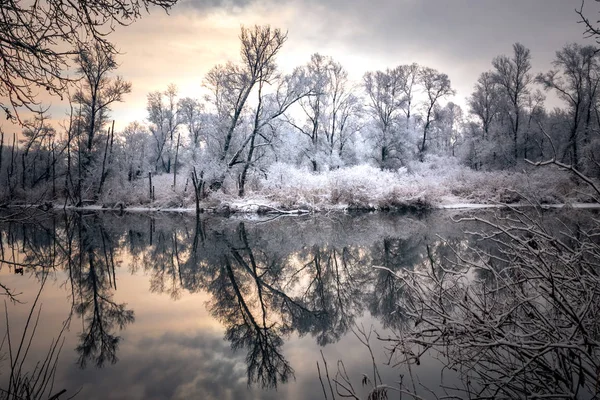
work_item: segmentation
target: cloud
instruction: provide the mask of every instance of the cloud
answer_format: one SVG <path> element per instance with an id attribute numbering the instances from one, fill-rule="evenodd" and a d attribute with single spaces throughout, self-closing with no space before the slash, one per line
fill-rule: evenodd
<path id="1" fill-rule="evenodd" d="M 536 72 L 549 69 L 556 51 L 568 42 L 582 41 L 582 29 L 577 20 L 573 3 L 560 0 L 530 1 L 459 0 L 455 1 L 431 0 L 426 2 L 410 0 L 380 0 L 372 2 L 357 0 L 305 0 L 288 4 L 295 9 L 295 18 L 290 19 L 290 42 L 312 43 L 316 49 L 329 47 L 348 61 L 345 65 L 359 75 L 358 69 L 369 70 L 415 62 L 435 68 L 448 74 L 459 93 L 457 97 L 462 98 L 469 95 L 479 74 L 491 68 L 491 61 L 497 55 L 510 53 L 512 44 L 519 41 L 532 50 L 533 68 Z"/>
<path id="2" fill-rule="evenodd" d="M 178 11 L 185 11 L 191 9 L 197 10 L 202 12 L 215 10 L 217 9 L 226 10 L 230 12 L 234 12 L 243 8 L 253 3 L 255 3 L 259 0 L 182 0 L 176 4 Z"/>
<path id="3" fill-rule="evenodd" d="M 119 362 L 100 371 L 90 368 L 83 370 L 71 368 L 62 384 L 70 388 L 84 387 L 80 396 L 89 399 L 117 399 L 122 398 L 150 400 L 155 399 L 179 399 L 200 398 L 204 399 L 271 398 L 279 398 L 276 393 L 266 392 L 262 393 L 260 388 L 247 388 L 244 351 L 234 352 L 230 349 L 229 344 L 216 334 L 208 332 L 169 332 L 157 337 L 136 337 L 128 335 L 119 352 Z"/>
<path id="4" fill-rule="evenodd" d="M 415 62 L 435 68 L 449 75 L 453 85 L 458 91 L 455 101 L 464 106 L 464 98 L 470 94 L 480 73 L 490 69 L 492 59 L 497 55 L 510 53 L 512 44 L 518 41 L 531 49 L 534 73 L 548 70 L 557 50 L 569 42 L 583 42 L 583 29 L 574 10 L 578 4 L 562 0 L 453 0 L 431 0 L 427 1 L 407 0 L 182 0 L 167 14 L 156 9 L 132 25 L 118 28 L 111 38 L 123 54 L 118 59 L 121 65 L 118 72 L 133 83 L 133 92 L 125 98 L 126 102 L 112 107 L 118 130 L 132 121 L 145 119 L 146 96 L 150 91 L 166 89 L 168 83 L 176 83 L 182 96 L 201 97 L 203 77 L 213 65 L 239 59 L 239 30 L 241 25 L 266 24 L 288 30 L 289 37 L 278 58 L 279 65 L 286 71 L 307 62 L 311 54 L 317 52 L 332 56 L 346 67 L 353 79 L 360 80 L 364 72 Z M 52 99 L 54 118 L 62 118 L 59 100 Z M 595 18 L 594 10 L 587 10 Z"/>

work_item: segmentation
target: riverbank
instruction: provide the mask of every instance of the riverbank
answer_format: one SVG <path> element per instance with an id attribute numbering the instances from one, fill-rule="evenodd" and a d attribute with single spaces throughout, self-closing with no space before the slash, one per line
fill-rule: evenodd
<path id="1" fill-rule="evenodd" d="M 295 215 L 340 213 L 401 212 L 420 212 L 434 210 L 483 210 L 538 207 L 542 209 L 567 209 L 590 210 L 600 210 L 600 203 L 537 204 L 527 203 L 504 204 L 500 203 L 493 204 L 471 203 L 459 203 L 423 206 L 419 205 L 398 206 L 381 209 L 376 208 L 336 207 L 316 210 L 312 209 L 280 209 L 269 204 L 253 203 L 245 203 L 224 204 L 217 207 L 201 208 L 199 213 L 226 216 L 237 214 L 246 215 Z M 56 211 L 62 210 L 96 212 L 141 213 L 166 213 L 195 214 L 197 209 L 189 207 L 179 207 L 175 208 L 163 207 L 143 207 L 139 206 L 129 207 L 123 206 L 89 205 L 80 207 L 61 204 L 44 203 L 44 204 L 11 205 L 4 208 L 15 210 L 27 210 Z"/>
<path id="2" fill-rule="evenodd" d="M 590 187 L 568 172 L 551 166 L 540 168 L 531 167 L 522 171 L 477 171 L 455 164 L 449 164 L 447 159 L 434 159 L 395 171 L 383 170 L 365 165 L 315 173 L 283 164 L 273 165 L 263 178 L 252 181 L 243 198 L 238 196 L 237 188 L 224 186 L 214 190 L 206 186 L 200 192 L 199 211 L 226 215 L 237 213 L 276 214 L 297 214 L 329 212 L 418 211 L 432 209 L 494 208 L 512 206 L 596 208 L 599 204 Z M 152 192 L 147 182 L 141 179 L 128 182 L 112 182 L 100 196 L 82 196 L 82 201 L 75 205 L 64 199 L 50 199 L 45 195 L 26 193 L 9 201 L 5 199 L 3 207 L 87 210 L 112 210 L 132 212 L 196 212 L 195 190 L 187 179 L 175 180 L 172 174 L 163 174 L 152 177 Z"/>

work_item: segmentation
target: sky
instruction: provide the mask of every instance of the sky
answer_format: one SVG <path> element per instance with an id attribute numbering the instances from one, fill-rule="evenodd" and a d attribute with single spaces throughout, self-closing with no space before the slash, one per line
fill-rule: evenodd
<path id="1" fill-rule="evenodd" d="M 582 5 L 578 0 L 284 0 L 180 0 L 168 14 L 156 8 L 132 25 L 118 28 L 110 37 L 122 54 L 117 59 L 120 65 L 117 73 L 133 83 L 133 91 L 125 97 L 125 102 L 114 106 L 113 113 L 118 130 L 135 120 L 142 121 L 146 118 L 146 97 L 149 92 L 166 89 L 169 83 L 176 83 L 181 96 L 201 97 L 203 77 L 213 65 L 239 60 L 239 33 L 241 25 L 267 24 L 288 31 L 288 39 L 277 59 L 284 72 L 306 63 L 314 52 L 331 56 L 348 70 L 351 78 L 359 81 L 365 72 L 416 62 L 448 74 L 457 93 L 453 101 L 465 107 L 465 98 L 469 96 L 480 73 L 490 69 L 492 58 L 502 54 L 510 54 L 513 42 L 521 42 L 531 50 L 534 74 L 548 70 L 557 50 L 567 43 L 575 42 L 593 44 L 593 40 L 583 38 L 583 28 L 574 10 Z M 65 118 L 66 106 L 55 98 L 50 109 L 53 119 Z M 600 7 L 596 1 L 587 0 L 584 12 L 594 20 Z M 546 104 L 550 108 L 562 104 L 551 96 Z"/>

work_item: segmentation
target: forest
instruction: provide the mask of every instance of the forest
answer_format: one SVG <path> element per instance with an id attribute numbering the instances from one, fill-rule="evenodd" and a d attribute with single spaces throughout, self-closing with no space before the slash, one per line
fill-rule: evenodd
<path id="1" fill-rule="evenodd" d="M 305 64 L 285 73 L 277 68 L 277 55 L 289 39 L 286 31 L 268 25 L 240 27 L 240 52 L 225 63 L 214 66 L 203 78 L 203 98 L 180 97 L 175 84 L 147 94 L 147 117 L 116 132 L 110 106 L 125 101 L 133 83 L 118 74 L 118 53 L 100 43 L 83 44 L 72 58 L 78 77 L 67 84 L 68 116 L 58 127 L 43 109 L 22 122 L 21 132 L 0 132 L 0 203 L 79 207 L 93 205 L 108 207 L 205 208 L 236 207 L 243 210 L 272 209 L 315 210 L 337 208 L 382 209 L 409 206 L 425 207 L 453 203 L 518 203 L 526 200 L 541 203 L 590 202 L 592 192 L 578 186 L 577 180 L 559 170 L 574 169 L 593 179 L 600 175 L 600 56 L 595 46 L 570 43 L 557 49 L 552 70 L 534 73 L 530 49 L 516 42 L 509 53 L 490 59 L 490 70 L 481 72 L 471 95 L 466 99 L 467 109 L 447 99 L 455 94 L 449 75 L 413 62 L 375 71 L 366 71 L 360 81 L 352 81 L 343 65 L 332 58 L 315 52 Z M 560 99 L 562 106 L 548 110 L 543 103 L 548 95 Z M 3 105 L 8 119 L 20 118 Z M 555 168 L 538 168 L 535 163 L 554 164 Z"/>

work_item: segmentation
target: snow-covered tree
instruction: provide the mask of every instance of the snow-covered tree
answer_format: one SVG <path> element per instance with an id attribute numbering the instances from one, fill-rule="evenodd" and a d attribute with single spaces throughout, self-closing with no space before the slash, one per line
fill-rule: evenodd
<path id="1" fill-rule="evenodd" d="M 593 123 L 593 116 L 600 81 L 600 67 L 598 57 L 598 50 L 593 46 L 581 46 L 577 44 L 568 44 L 556 53 L 556 59 L 552 62 L 556 69 L 537 75 L 536 82 L 542 84 L 545 89 L 555 91 L 558 95 L 568 106 L 569 122 L 568 136 L 562 141 L 566 143 L 561 159 L 565 162 L 571 163 L 576 167 L 580 166 L 582 153 L 581 148 L 589 144 L 592 135 Z"/>
<path id="2" fill-rule="evenodd" d="M 530 92 L 530 85 L 533 81 L 533 77 L 530 73 L 531 67 L 531 59 L 530 50 L 520 43 L 513 44 L 513 56 L 509 57 L 505 55 L 497 56 L 492 62 L 494 69 L 493 78 L 500 90 L 501 111 L 506 119 L 508 132 L 512 138 L 512 143 L 513 163 L 517 162 L 519 158 L 519 146 L 521 138 L 522 122 L 524 111 L 524 105 Z"/>
<path id="3" fill-rule="evenodd" d="M 405 139 L 401 134 L 406 131 L 401 121 L 408 102 L 405 91 L 405 76 L 400 67 L 383 71 L 367 72 L 362 79 L 367 96 L 367 109 L 372 121 L 368 134 L 371 145 L 374 149 L 373 157 L 381 168 L 392 168 L 402 164 L 402 158 Z"/>
<path id="4" fill-rule="evenodd" d="M 422 139 L 419 146 L 419 156 L 422 161 L 427 149 L 428 133 L 432 123 L 435 121 L 436 107 L 439 106 L 439 101 L 444 98 L 455 94 L 455 91 L 451 88 L 451 84 L 450 80 L 446 74 L 440 73 L 434 69 L 427 67 L 423 67 L 419 73 L 419 80 L 426 95 L 426 100 L 424 104 L 425 114 Z"/>
<path id="5" fill-rule="evenodd" d="M 307 143 L 302 151 L 304 156 L 309 162 L 313 171 L 339 166 L 345 156 L 351 153 L 349 146 L 360 125 L 359 119 L 362 111 L 362 102 L 355 93 L 356 89 L 348 79 L 348 74 L 341 64 L 331 58 L 317 53 L 312 55 L 310 61 L 304 68 L 306 77 L 313 92 L 299 102 L 303 121 L 295 122 L 292 118 L 288 118 L 288 123 L 296 129 L 304 138 Z"/>
<path id="6" fill-rule="evenodd" d="M 177 98 L 178 92 L 176 86 L 171 84 L 164 92 L 156 91 L 148 94 L 147 101 L 147 107 L 149 127 L 153 139 L 154 167 L 155 171 L 171 172 L 172 163 L 174 155 L 177 136 L 176 135 L 177 130 L 181 122 L 179 115 L 177 104 Z"/>

